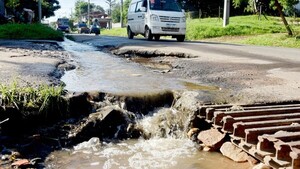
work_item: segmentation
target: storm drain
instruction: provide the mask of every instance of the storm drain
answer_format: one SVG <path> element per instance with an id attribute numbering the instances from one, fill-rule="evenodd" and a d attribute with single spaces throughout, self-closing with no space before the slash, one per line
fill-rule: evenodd
<path id="1" fill-rule="evenodd" d="M 274 168 L 287 168 L 300 169 L 300 104 L 275 104 L 269 105 L 265 104 L 243 105 L 236 106 L 230 105 L 210 105 L 202 106 L 200 110 L 200 117 L 213 124 L 214 128 L 217 128 L 230 135 L 232 143 L 239 147 L 262 162 Z"/>

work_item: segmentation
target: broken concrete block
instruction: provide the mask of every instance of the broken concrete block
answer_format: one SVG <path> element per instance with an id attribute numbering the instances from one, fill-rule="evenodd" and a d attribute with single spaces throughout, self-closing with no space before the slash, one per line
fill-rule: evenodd
<path id="1" fill-rule="evenodd" d="M 257 165 L 252 168 L 253 169 L 270 169 L 272 168 L 268 166 L 265 164 L 261 163 Z"/>
<path id="2" fill-rule="evenodd" d="M 223 144 L 220 149 L 221 153 L 225 156 L 231 159 L 236 162 L 247 162 L 249 157 L 248 158 L 248 154 L 246 153 L 241 149 L 237 147 L 230 142 L 227 142 Z"/>
<path id="3" fill-rule="evenodd" d="M 197 137 L 205 146 L 210 147 L 215 150 L 219 148 L 220 148 L 223 143 L 225 136 L 225 134 L 220 132 L 216 129 L 208 129 L 210 130 L 201 131 L 198 135 Z"/>

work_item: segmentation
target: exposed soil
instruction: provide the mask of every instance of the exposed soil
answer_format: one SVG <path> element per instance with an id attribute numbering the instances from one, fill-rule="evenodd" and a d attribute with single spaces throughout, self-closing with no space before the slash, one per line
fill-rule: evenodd
<path id="1" fill-rule="evenodd" d="M 62 75 L 65 70 L 73 69 L 74 67 L 71 62 L 70 55 L 61 48 L 56 42 L 46 41 L 18 41 L 0 40 L 0 82 L 2 84 L 10 84 L 15 81 L 22 86 L 27 85 L 52 84 L 56 85 L 60 83 L 59 79 Z"/>

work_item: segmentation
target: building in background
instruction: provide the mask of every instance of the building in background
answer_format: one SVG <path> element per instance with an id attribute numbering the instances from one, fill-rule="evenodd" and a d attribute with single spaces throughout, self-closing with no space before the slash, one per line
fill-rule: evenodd
<path id="1" fill-rule="evenodd" d="M 102 12 L 98 11 L 93 11 L 95 12 L 90 12 L 90 21 L 94 21 L 92 20 L 97 19 L 100 27 L 103 28 L 111 28 L 112 19 L 106 14 Z M 80 20 L 87 22 L 88 18 L 87 13 L 86 13 L 82 15 Z"/>

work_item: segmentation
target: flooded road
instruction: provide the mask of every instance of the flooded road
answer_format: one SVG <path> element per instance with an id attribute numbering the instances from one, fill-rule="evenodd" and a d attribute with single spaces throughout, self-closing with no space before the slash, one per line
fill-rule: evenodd
<path id="1" fill-rule="evenodd" d="M 120 141 L 105 142 L 101 141 L 97 138 L 93 138 L 88 142 L 81 143 L 71 148 L 51 153 L 45 163 L 47 169 L 56 169 L 60 168 L 65 169 L 96 169 L 100 168 L 107 169 L 116 169 L 114 168 L 127 169 L 131 168 L 138 169 L 160 169 L 164 168 L 169 169 L 174 168 L 197 169 L 213 169 L 217 168 L 228 169 L 232 169 L 249 168 L 248 163 L 240 164 L 234 162 L 224 157 L 219 153 L 204 152 L 197 149 L 194 142 L 186 138 L 186 132 L 184 128 L 189 115 L 177 114 L 172 111 L 163 109 L 156 114 L 144 117 L 137 122 L 140 126 L 152 133 L 150 139 L 131 139 Z M 67 40 L 61 44 L 61 45 L 74 56 L 75 62 L 77 62 L 76 69 L 71 71 L 67 71 L 61 80 L 66 84 L 66 89 L 70 91 L 82 92 L 91 91 L 98 91 L 116 94 L 136 94 L 140 95 L 171 90 L 193 89 L 198 90 L 218 90 L 218 87 L 208 87 L 202 86 L 172 78 L 166 77 L 160 74 L 152 72 L 140 64 L 102 52 L 91 46 L 80 44 Z M 174 135 L 161 136 L 160 132 L 168 131 Z"/>
<path id="2" fill-rule="evenodd" d="M 148 70 L 144 67 L 136 63 L 131 62 L 123 58 L 119 58 L 110 54 L 102 52 L 91 46 L 66 40 L 62 45 L 67 51 L 72 53 L 74 59 L 78 64 L 76 70 L 67 71 L 61 80 L 66 84 L 66 89 L 70 91 L 82 92 L 91 91 L 99 91 L 116 94 L 128 94 L 157 92 L 165 90 L 179 90 L 185 88 L 179 81 L 175 79 L 162 77 Z"/>

